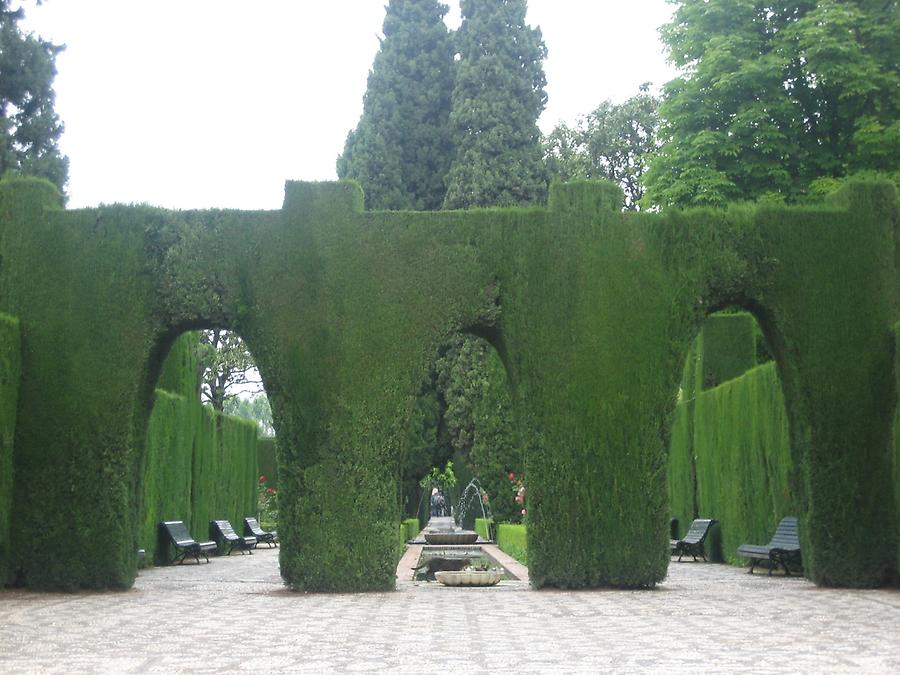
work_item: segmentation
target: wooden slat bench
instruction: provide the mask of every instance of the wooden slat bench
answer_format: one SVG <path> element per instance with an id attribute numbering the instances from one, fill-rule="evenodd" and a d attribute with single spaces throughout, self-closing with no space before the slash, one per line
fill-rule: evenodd
<path id="1" fill-rule="evenodd" d="M 174 548 L 174 556 L 170 563 L 183 564 L 186 558 L 191 557 L 196 559 L 199 565 L 201 555 L 209 562 L 208 552 L 216 549 L 216 543 L 212 541 L 198 542 L 193 539 L 182 521 L 164 521 L 160 525 L 168 535 Z"/>
<path id="2" fill-rule="evenodd" d="M 692 523 L 686 535 L 681 539 L 674 539 L 670 540 L 671 555 L 678 555 L 679 563 L 684 555 L 691 555 L 695 562 L 699 554 L 705 562 L 704 542 L 712 526 L 718 522 L 716 519 L 695 519 Z"/>
<path id="3" fill-rule="evenodd" d="M 786 575 L 790 576 L 790 567 L 800 568 L 802 563 L 797 518 L 789 516 L 782 519 L 778 525 L 771 541 L 766 545 L 743 544 L 737 550 L 737 554 L 750 559 L 751 563 L 749 572 L 752 574 L 756 565 L 762 562 L 767 562 L 769 569 L 769 576 L 780 565 L 784 570 Z"/>
<path id="4" fill-rule="evenodd" d="M 236 533 L 229 520 L 211 520 L 209 526 L 209 535 L 212 540 L 216 542 L 219 552 L 228 555 L 236 548 L 243 554 L 245 551 L 252 555 L 252 549 L 256 547 L 257 543 L 256 537 L 252 536 L 241 536 Z"/>

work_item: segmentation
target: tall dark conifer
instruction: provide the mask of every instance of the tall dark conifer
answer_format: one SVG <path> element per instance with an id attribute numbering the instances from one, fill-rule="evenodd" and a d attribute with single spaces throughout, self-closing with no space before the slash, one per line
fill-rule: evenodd
<path id="1" fill-rule="evenodd" d="M 546 81 L 542 63 L 547 53 L 539 30 L 525 24 L 527 0 L 461 0 L 462 23 L 457 34 L 457 50 L 460 56 L 450 118 L 455 157 L 447 178 L 445 209 L 538 203 L 545 199 L 547 184 L 546 171 L 542 160 L 541 135 L 536 123 L 546 104 Z"/>
<path id="2" fill-rule="evenodd" d="M 0 0 L 0 174 L 10 172 L 39 176 L 49 180 L 62 190 L 68 179 L 68 159 L 61 154 L 57 143 L 64 129 L 54 109 L 55 95 L 52 85 L 56 74 L 55 57 L 63 48 L 33 35 L 24 35 L 17 22 L 24 16 L 21 9 L 12 10 L 7 0 Z"/>
<path id="3" fill-rule="evenodd" d="M 356 179 L 364 189 L 367 209 L 440 209 L 445 191 L 444 181 L 452 154 L 447 123 L 455 69 L 452 39 L 442 19 L 449 8 L 436 0 L 389 0 L 383 27 L 384 36 L 369 75 L 363 113 L 357 128 L 348 135 L 344 150 L 337 163 L 338 177 Z"/>

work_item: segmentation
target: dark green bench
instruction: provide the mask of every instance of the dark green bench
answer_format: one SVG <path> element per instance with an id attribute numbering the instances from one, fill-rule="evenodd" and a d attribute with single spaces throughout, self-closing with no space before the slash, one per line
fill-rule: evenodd
<path id="1" fill-rule="evenodd" d="M 769 576 L 780 565 L 784 570 L 786 575 L 790 577 L 790 567 L 801 568 L 802 563 L 797 518 L 788 516 L 782 519 L 778 525 L 771 541 L 766 545 L 743 544 L 737 550 L 737 555 L 751 559 L 750 571 L 751 575 L 756 565 L 762 562 L 767 562 L 769 569 Z"/>
<path id="2" fill-rule="evenodd" d="M 216 543 L 212 541 L 198 542 L 193 539 L 182 521 L 165 521 L 159 525 L 167 534 L 174 548 L 174 558 L 169 562 L 182 564 L 189 557 L 194 557 L 199 565 L 201 555 L 209 563 L 208 552 L 217 549 Z"/>
<path id="3" fill-rule="evenodd" d="M 680 539 L 670 539 L 670 543 L 671 555 L 678 555 L 678 561 L 679 563 L 684 555 L 691 555 L 695 562 L 699 554 L 705 562 L 704 542 L 712 526 L 718 522 L 716 519 L 695 519 L 684 537 Z"/>
<path id="4" fill-rule="evenodd" d="M 256 537 L 252 536 L 241 536 L 236 533 L 229 520 L 211 520 L 209 526 L 209 537 L 216 543 L 219 554 L 224 553 L 228 556 L 236 548 L 242 552 L 242 556 L 245 551 L 252 555 L 252 549 L 256 547 L 257 543 Z"/>
<path id="5" fill-rule="evenodd" d="M 277 547 L 278 541 L 277 531 L 266 531 L 262 529 L 256 518 L 250 517 L 244 517 L 244 529 L 245 535 L 253 536 L 257 539 L 258 543 L 266 543 L 269 547 L 273 546 Z"/>

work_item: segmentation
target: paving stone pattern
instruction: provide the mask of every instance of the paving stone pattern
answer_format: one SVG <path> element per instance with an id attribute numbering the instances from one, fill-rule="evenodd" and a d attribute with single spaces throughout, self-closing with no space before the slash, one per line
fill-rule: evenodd
<path id="1" fill-rule="evenodd" d="M 862 591 L 819 589 L 804 579 L 748 575 L 745 570 L 707 563 L 672 563 L 667 580 L 654 591 L 534 591 L 524 582 L 505 581 L 493 588 L 448 588 L 436 583 L 399 581 L 397 592 L 373 594 L 297 594 L 284 589 L 278 574 L 278 549 L 262 549 L 250 556 L 215 557 L 211 563 L 144 570 L 131 591 L 60 594 L 0 591 L 0 673 L 76 673 L 265 672 L 518 673 L 623 671 L 718 672 L 900 672 L 900 589 Z"/>

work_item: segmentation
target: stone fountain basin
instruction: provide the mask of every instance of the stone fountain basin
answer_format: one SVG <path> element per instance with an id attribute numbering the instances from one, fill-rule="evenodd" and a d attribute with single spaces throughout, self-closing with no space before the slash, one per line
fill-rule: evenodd
<path id="1" fill-rule="evenodd" d="M 457 545 L 474 544 L 478 538 L 478 533 L 469 531 L 457 531 L 455 532 L 428 532 L 424 533 L 424 537 L 427 543 L 431 545 Z"/>
<path id="2" fill-rule="evenodd" d="M 463 570 L 461 571 L 439 571 L 435 573 L 435 578 L 441 583 L 447 586 L 492 586 L 497 584 L 503 577 L 504 573 L 498 570 Z"/>

